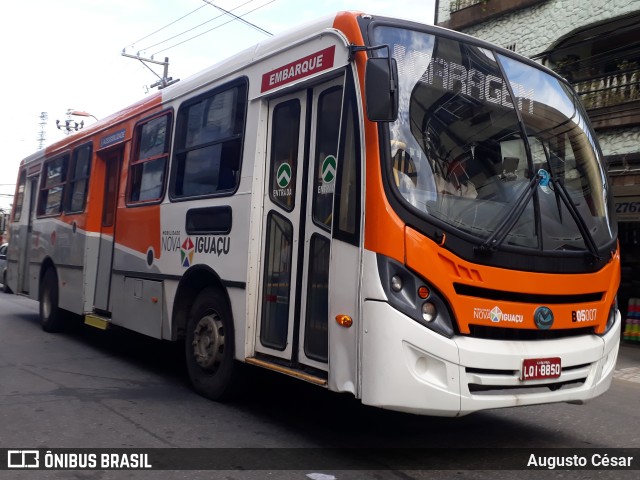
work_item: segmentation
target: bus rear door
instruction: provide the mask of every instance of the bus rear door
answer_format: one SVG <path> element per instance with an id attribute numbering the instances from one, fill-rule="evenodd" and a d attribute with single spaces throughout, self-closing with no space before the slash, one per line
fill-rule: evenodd
<path id="1" fill-rule="evenodd" d="M 19 243 L 19 264 L 18 291 L 22 293 L 28 294 L 30 290 L 31 268 L 31 259 L 33 244 L 33 225 L 36 206 L 38 188 L 38 176 L 33 176 L 28 178 L 27 185 L 28 200 L 25 197 L 24 201 L 28 201 L 27 210 L 27 228 L 26 233 Z M 34 278 L 34 282 L 37 280 L 37 274 Z M 26 207 L 23 204 L 23 209 Z M 36 283 L 33 284 L 37 287 Z"/>
<path id="2" fill-rule="evenodd" d="M 113 258 L 118 194 L 120 179 L 120 172 L 123 155 L 123 149 L 120 147 L 98 156 L 105 164 L 105 173 L 104 196 L 101 220 L 101 226 L 94 301 L 94 309 L 99 312 L 110 312 L 110 296 Z"/>

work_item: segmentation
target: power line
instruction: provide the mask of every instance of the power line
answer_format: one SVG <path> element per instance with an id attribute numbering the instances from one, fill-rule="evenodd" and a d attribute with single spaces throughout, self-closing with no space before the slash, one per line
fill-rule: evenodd
<path id="1" fill-rule="evenodd" d="M 190 15 L 203 8 L 207 5 L 203 5 L 199 7 L 188 13 L 168 24 L 145 36 L 135 42 L 134 42 L 130 44 L 126 47 L 133 46 L 141 41 L 146 39 L 159 32 L 174 24 Z"/>
<path id="2" fill-rule="evenodd" d="M 224 13 L 210 19 L 191 28 L 173 36 L 161 41 L 147 47 L 141 49 L 141 51 L 146 51 L 157 46 L 167 42 L 181 36 L 202 26 L 224 16 Z M 236 7 L 231 10 L 235 10 L 256 0 L 250 0 Z M 208 5 L 202 5 L 200 8 L 206 7 Z M 146 38 L 152 35 L 151 34 L 144 38 Z"/>
<path id="3" fill-rule="evenodd" d="M 199 34 L 189 38 L 183 41 L 166 48 L 162 50 L 158 51 L 153 54 L 154 55 L 164 52 L 172 48 L 176 47 L 185 43 L 201 36 L 236 20 L 233 17 L 232 19 L 208 30 Z M 272 0 L 256 8 L 245 13 L 240 16 L 245 16 L 269 4 L 274 2 L 276 0 Z"/>
<path id="4" fill-rule="evenodd" d="M 269 36 L 273 36 L 273 34 L 250 22 L 220 7 L 214 4 L 209 0 L 202 0 L 206 3 L 218 9 L 240 21 Z"/>

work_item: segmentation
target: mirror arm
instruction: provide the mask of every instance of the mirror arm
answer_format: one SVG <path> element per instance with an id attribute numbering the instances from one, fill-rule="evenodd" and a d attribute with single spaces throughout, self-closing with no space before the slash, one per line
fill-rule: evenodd
<path id="1" fill-rule="evenodd" d="M 350 44 L 349 47 L 349 56 L 348 58 L 349 62 L 353 61 L 357 52 L 368 52 L 383 49 L 387 49 L 387 59 L 389 67 L 389 71 L 392 71 L 390 48 L 388 44 L 373 46 L 361 46 Z M 396 88 L 395 80 L 392 75 L 390 86 L 390 92 L 395 93 Z"/>

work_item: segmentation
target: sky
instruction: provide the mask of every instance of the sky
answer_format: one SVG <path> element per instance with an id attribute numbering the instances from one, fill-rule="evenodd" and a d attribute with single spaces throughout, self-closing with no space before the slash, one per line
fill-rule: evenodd
<path id="1" fill-rule="evenodd" d="M 162 61 L 169 57 L 169 76 L 183 79 L 268 37 L 261 29 L 276 34 L 319 17 L 343 10 L 360 10 L 369 13 L 410 19 L 424 23 L 433 23 L 435 0 L 323 0 L 318 2 L 294 0 L 206 0 L 256 25 L 255 28 L 230 17 L 203 0 L 31 0 L 3 2 L 0 18 L 0 89 L 3 109 L 0 115 L 0 138 L 3 150 L 0 160 L 0 208 L 8 210 L 12 202 L 20 160 L 38 149 L 42 112 L 47 112 L 46 145 L 64 138 L 64 133 L 56 127 L 56 120 L 64 121 L 68 110 L 85 111 L 94 117 L 73 117 L 91 124 L 94 118 L 103 118 L 157 91 L 149 88 L 158 78 L 139 61 L 122 56 L 122 52 Z M 162 67 L 157 65 L 152 68 L 162 76 Z"/>

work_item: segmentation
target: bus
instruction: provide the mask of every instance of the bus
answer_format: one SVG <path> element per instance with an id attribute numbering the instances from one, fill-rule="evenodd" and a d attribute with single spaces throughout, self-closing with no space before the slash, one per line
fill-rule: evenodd
<path id="1" fill-rule="evenodd" d="M 604 393 L 610 386 L 619 347 L 621 322 L 616 300 L 620 274 L 620 258 L 611 192 L 601 150 L 582 105 L 566 81 L 538 64 L 497 46 L 439 27 L 358 12 L 340 12 L 265 41 L 102 120 L 24 159 L 19 171 L 10 226 L 8 282 L 12 291 L 38 300 L 43 330 L 60 331 L 70 312 L 96 328 L 121 327 L 161 340 L 184 342 L 188 375 L 195 391 L 214 400 L 232 399 L 249 365 L 282 373 L 336 392 L 348 392 L 367 405 L 424 415 L 459 416 L 486 409 L 559 402 L 583 403 Z"/>

